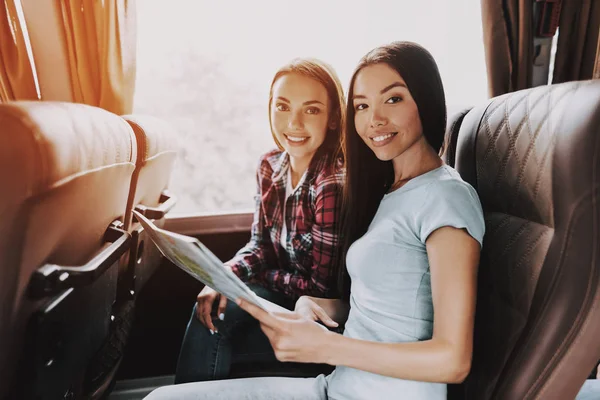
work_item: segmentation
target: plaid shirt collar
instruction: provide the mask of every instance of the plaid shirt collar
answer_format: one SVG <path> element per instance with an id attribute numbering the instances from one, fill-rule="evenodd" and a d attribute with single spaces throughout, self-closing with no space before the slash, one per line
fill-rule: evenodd
<path id="1" fill-rule="evenodd" d="M 271 184 L 269 189 L 263 193 L 262 199 L 262 203 L 265 208 L 264 213 L 267 226 L 271 227 L 275 227 L 280 231 L 283 223 L 282 218 L 283 213 L 282 208 L 285 203 L 285 194 L 287 182 L 287 172 L 290 166 L 289 154 L 284 151 L 280 155 L 271 175 Z M 313 159 L 309 165 L 304 179 L 300 187 L 297 188 L 291 197 L 295 199 L 291 208 L 295 209 L 298 204 L 298 200 L 307 190 L 316 176 L 316 172 L 322 169 L 326 161 L 326 157 L 319 157 L 318 160 Z M 301 212 L 299 209 L 292 212 Z"/>
<path id="2" fill-rule="evenodd" d="M 281 154 L 271 176 L 271 179 L 274 185 L 281 186 L 285 192 L 287 174 L 290 164 L 289 154 L 284 151 Z M 319 159 L 311 161 L 306 172 L 306 176 L 303 183 L 309 185 L 314 178 L 316 171 L 320 170 L 324 167 L 325 157 L 319 157 Z"/>

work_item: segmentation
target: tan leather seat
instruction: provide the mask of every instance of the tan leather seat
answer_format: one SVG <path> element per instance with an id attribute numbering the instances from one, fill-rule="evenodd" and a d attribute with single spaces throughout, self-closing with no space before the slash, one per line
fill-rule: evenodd
<path id="1" fill-rule="evenodd" d="M 124 116 L 136 136 L 137 153 L 136 166 L 131 178 L 124 222 L 124 227 L 131 235 L 129 250 L 120 261 L 117 295 L 117 303 L 113 309 L 113 321 L 109 335 L 96 355 L 89 370 L 89 389 L 94 390 L 94 397 L 98 398 L 110 387 L 110 383 L 114 380 L 126 352 L 135 317 L 135 301 L 138 293 L 162 261 L 162 255 L 145 232 L 139 223 L 132 221 L 132 209 L 136 208 L 161 228 L 164 224 L 166 215 L 176 202 L 176 198 L 168 193 L 167 189 L 176 154 L 175 150 L 177 137 L 166 122 L 150 116 Z"/>
<path id="2" fill-rule="evenodd" d="M 138 157 L 135 170 L 131 180 L 125 225 L 132 235 L 132 246 L 128 266 L 128 273 L 131 289 L 134 294 L 138 292 L 160 264 L 162 258 L 161 254 L 144 232 L 140 224 L 133 220 L 131 210 L 135 208 L 161 228 L 164 224 L 166 215 L 174 206 L 176 202 L 176 197 L 168 191 L 169 181 L 177 153 L 178 145 L 178 137 L 171 125 L 161 119 L 145 115 L 127 115 L 122 117 L 131 125 L 136 136 L 138 151 Z"/>
<path id="3" fill-rule="evenodd" d="M 466 399 L 573 399 L 600 356 L 600 195 L 600 80 L 546 86 L 512 93 L 491 100 L 486 106 L 474 109 L 465 116 L 458 136 L 456 166 L 462 177 L 477 189 L 485 212 L 486 230 L 480 266 L 474 356 L 471 373 L 465 384 Z"/>
<path id="4" fill-rule="evenodd" d="M 87 363 L 101 345 L 110 327 L 112 306 L 115 301 L 119 257 L 129 249 L 130 235 L 112 222 L 124 218 L 130 180 L 134 170 L 137 150 L 134 135 L 129 125 L 118 116 L 94 107 L 78 104 L 54 102 L 14 102 L 0 105 L 0 261 L 0 397 L 21 398 L 58 398 L 81 395 Z"/>

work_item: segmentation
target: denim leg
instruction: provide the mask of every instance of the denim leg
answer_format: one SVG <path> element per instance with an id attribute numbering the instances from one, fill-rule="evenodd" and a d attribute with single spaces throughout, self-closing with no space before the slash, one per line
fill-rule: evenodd
<path id="1" fill-rule="evenodd" d="M 213 335 L 196 317 L 196 304 L 194 308 L 182 344 L 176 371 L 175 383 L 202 381 L 226 378 L 230 372 L 232 360 L 245 362 L 275 360 L 272 348 L 266 337 L 262 332 L 257 321 L 234 303 L 228 300 L 223 322 L 217 319 L 213 320 L 218 332 Z M 289 309 L 293 308 L 294 301 L 256 284 L 249 284 L 250 289 L 260 296 Z M 241 357 L 236 357 L 237 353 Z"/>
<path id="2" fill-rule="evenodd" d="M 183 340 L 176 369 L 175 379 L 175 383 L 180 383 L 210 380 L 218 378 L 222 374 L 218 372 L 219 360 L 223 366 L 223 358 L 227 359 L 231 357 L 231 352 L 222 343 L 222 336 L 218 334 L 212 335 L 208 329 L 204 326 L 196 316 L 196 304 L 195 304 L 189 321 L 186 330 Z"/>
<path id="3" fill-rule="evenodd" d="M 273 362 L 277 361 L 270 343 L 265 334 L 263 333 L 257 320 L 251 318 L 246 324 L 235 332 L 232 341 L 232 363 Z M 256 284 L 249 284 L 249 286 L 258 296 L 263 298 L 288 309 L 294 309 L 295 301 L 290 299 L 279 293 L 270 290 Z"/>
<path id="4" fill-rule="evenodd" d="M 154 400 L 166 399 L 197 400 L 219 399 L 224 400 L 236 400 L 240 399 L 253 400 L 273 400 L 277 399 L 290 400 L 327 400 L 327 379 L 323 374 L 315 378 L 286 378 L 282 377 L 250 378 L 208 382 L 189 383 L 182 385 L 167 386 L 159 388 L 150 393 L 145 399 Z"/>
<path id="5" fill-rule="evenodd" d="M 265 362 L 277 361 L 271 345 L 268 339 L 260 328 L 260 324 L 256 321 L 251 321 L 237 333 L 236 338 L 232 342 L 232 364 L 242 363 Z"/>

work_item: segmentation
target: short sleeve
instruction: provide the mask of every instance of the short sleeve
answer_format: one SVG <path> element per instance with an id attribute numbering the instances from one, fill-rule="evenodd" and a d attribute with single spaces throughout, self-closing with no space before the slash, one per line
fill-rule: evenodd
<path id="1" fill-rule="evenodd" d="M 448 226 L 460 229 L 464 229 L 476 240 L 482 245 L 485 229 L 485 225 L 482 208 L 479 198 L 475 190 L 468 183 L 458 180 L 448 180 L 446 181 L 440 181 L 430 184 L 427 196 L 420 210 L 419 216 L 420 224 L 420 240 L 425 243 L 430 234 L 440 228 Z"/>

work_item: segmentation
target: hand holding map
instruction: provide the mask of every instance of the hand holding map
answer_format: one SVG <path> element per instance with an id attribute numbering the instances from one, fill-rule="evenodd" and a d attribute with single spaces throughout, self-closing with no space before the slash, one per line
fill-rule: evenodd
<path id="1" fill-rule="evenodd" d="M 203 244 L 195 238 L 171 232 L 157 227 L 149 220 L 140 213 L 134 210 L 134 215 L 163 255 L 174 264 L 201 282 L 235 302 L 239 297 L 267 311 L 276 312 L 290 312 L 289 310 L 259 297 L 253 292 L 230 270 L 223 267 L 223 263 Z"/>

